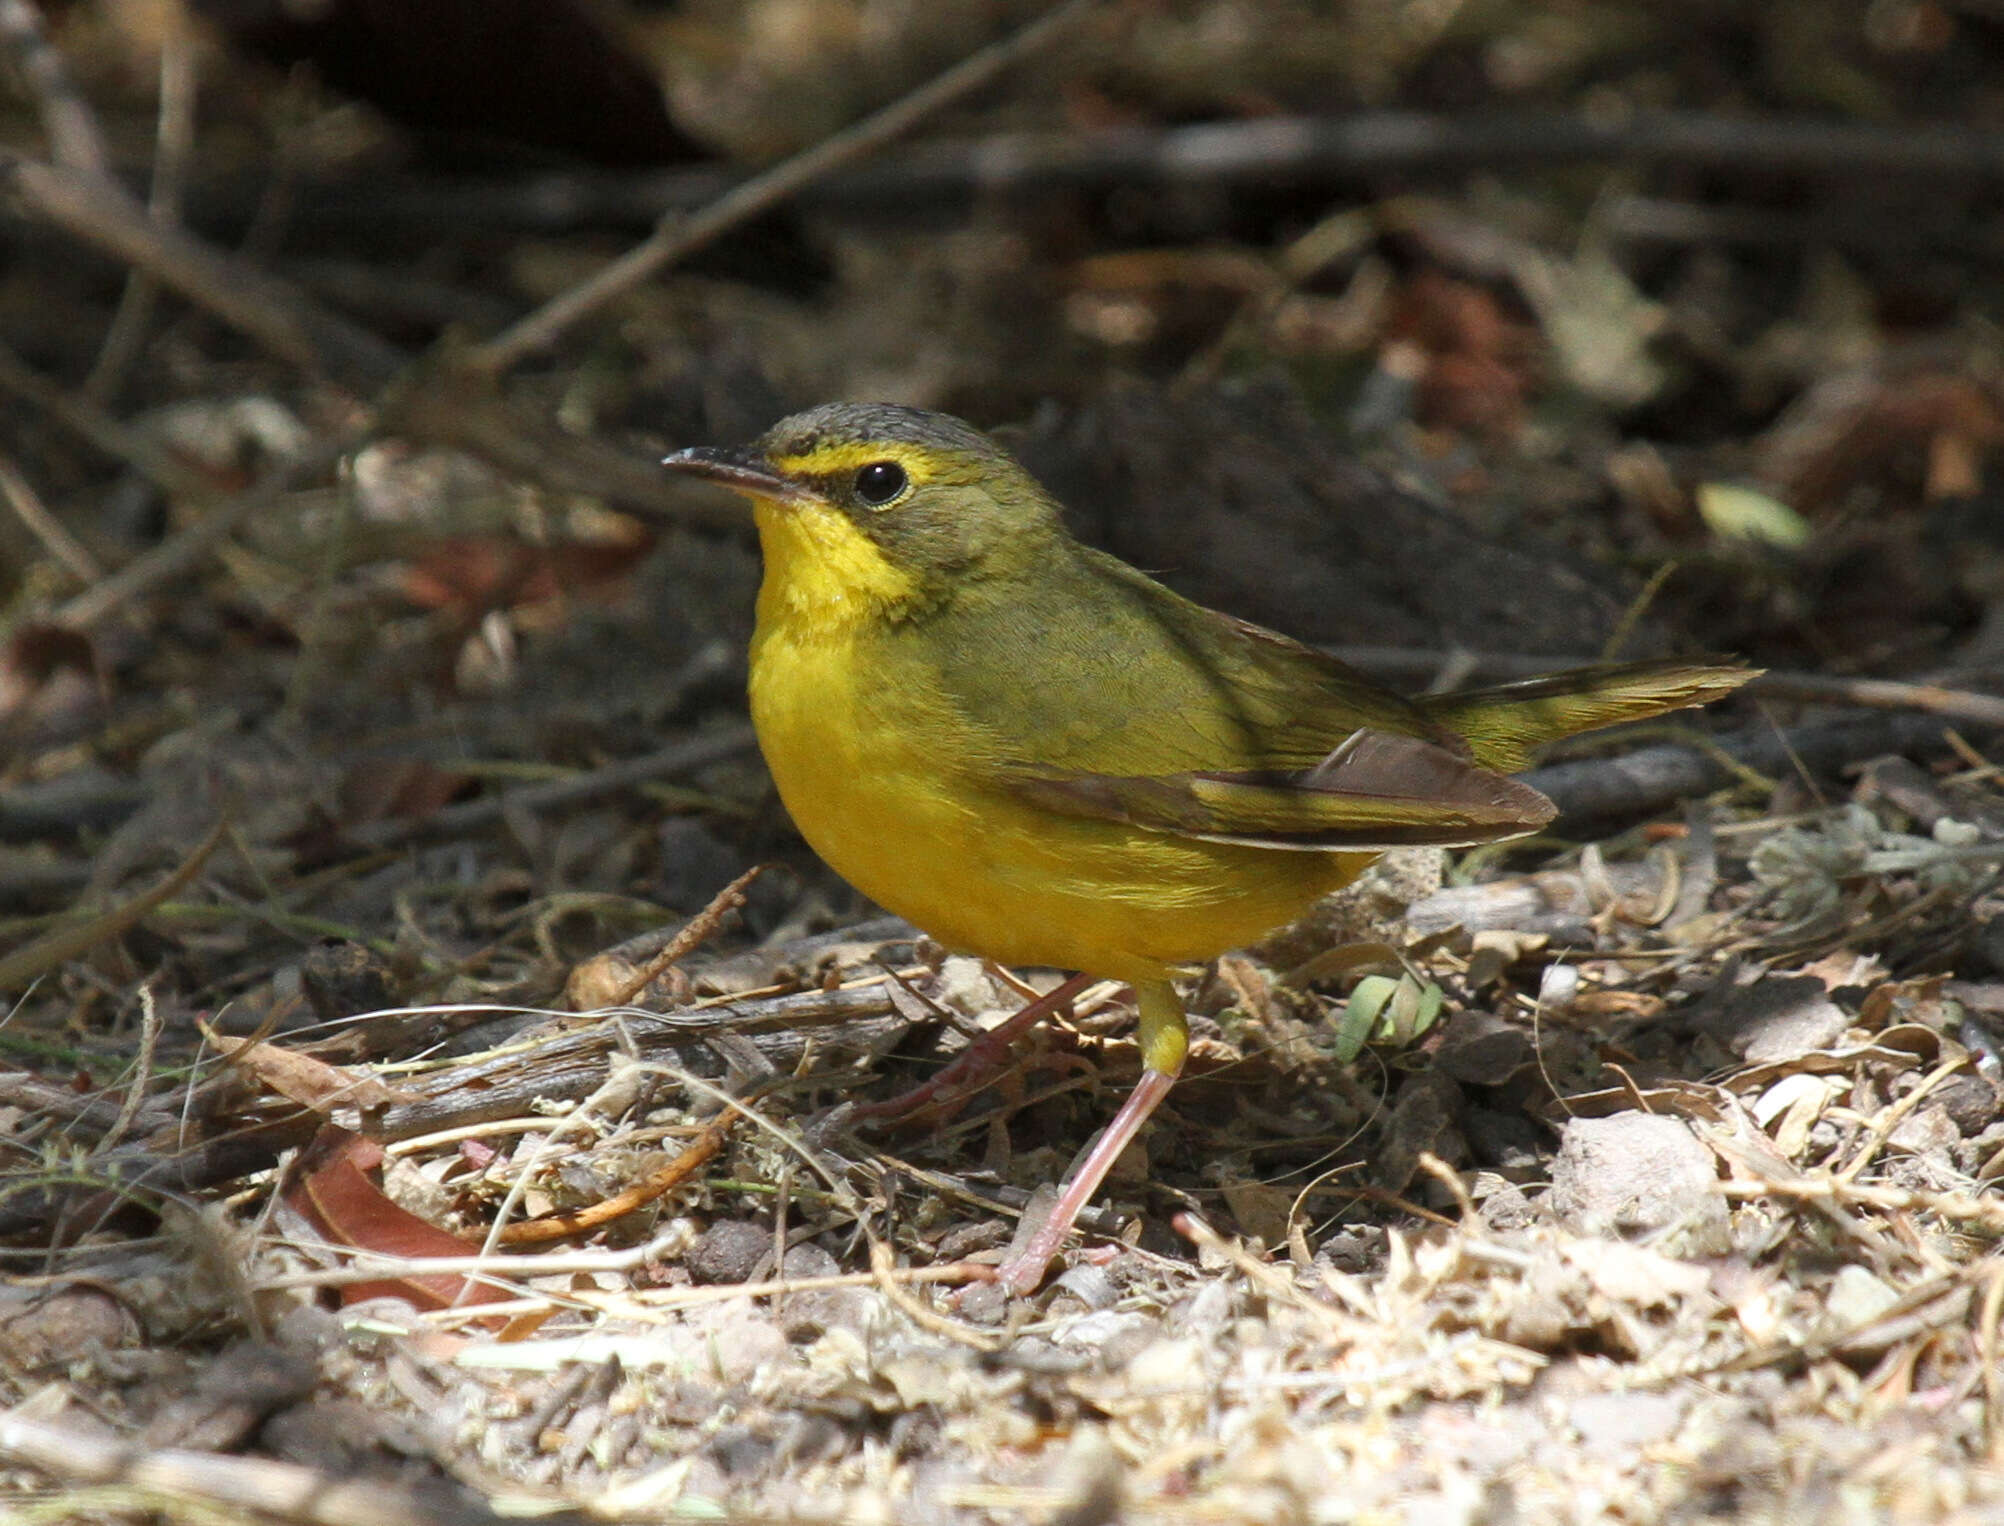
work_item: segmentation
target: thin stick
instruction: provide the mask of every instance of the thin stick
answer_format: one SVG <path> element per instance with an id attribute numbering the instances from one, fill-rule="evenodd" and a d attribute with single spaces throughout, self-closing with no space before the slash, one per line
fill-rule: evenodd
<path id="1" fill-rule="evenodd" d="M 559 1212 L 506 1224 L 497 1238 L 502 1245 L 513 1246 L 544 1243 L 591 1232 L 635 1211 L 684 1183 L 720 1152 L 727 1136 L 740 1114 L 726 1110 L 710 1122 L 691 1144 L 665 1166 L 610 1197 L 578 1210 Z"/>
<path id="2" fill-rule="evenodd" d="M 355 391 L 374 390 L 395 376 L 406 360 L 392 345 L 312 301 L 292 285 L 173 226 L 156 223 L 141 204 L 109 177 L 0 150 L 0 188 L 35 216 L 143 271 L 257 342 L 280 359 Z"/>
<path id="3" fill-rule="evenodd" d="M 53 157 L 60 163 L 85 172 L 103 174 L 110 162 L 93 112 L 74 84 L 61 53 L 47 40 L 37 8 L 26 0 L 0 0 L 0 44 L 13 56 L 20 75 L 39 112 Z"/>
<path id="4" fill-rule="evenodd" d="M 745 891 L 763 873 L 764 865 L 754 865 L 724 888 L 670 940 L 668 944 L 616 995 L 610 1006 L 623 1007 L 633 1002 L 650 983 L 713 936 L 727 914 L 746 905 Z"/>
<path id="5" fill-rule="evenodd" d="M 1094 981 L 1094 976 L 1082 973 L 1068 977 L 1050 992 L 1035 998 L 995 1028 L 983 1031 L 960 1056 L 925 1082 L 893 1098 L 855 1106 L 853 1117 L 903 1120 L 927 1110 L 955 1109 L 993 1081 L 998 1073 L 1007 1067 L 1009 1047 L 1033 1026 L 1069 1002 Z"/>
<path id="6" fill-rule="evenodd" d="M 318 473 L 355 446 L 362 430 L 358 424 L 313 447 L 296 460 L 275 462 L 251 488 L 216 506 L 195 523 L 161 543 L 60 606 L 54 617 L 61 623 L 85 629 L 160 584 L 181 577 L 208 558 L 209 554 L 252 516 L 276 502 L 296 478 Z"/>
<path id="7" fill-rule="evenodd" d="M 153 1077 L 156 1050 L 163 1023 L 153 991 L 152 983 L 148 980 L 139 987 L 142 1016 L 140 1043 L 133 1063 L 132 1078 L 118 1114 L 98 1145 L 97 1149 L 110 1149 L 123 1139 L 138 1116 L 147 1098 L 147 1089 Z"/>
<path id="8" fill-rule="evenodd" d="M 977 51 L 913 92 L 730 190 L 690 217 L 669 213 L 643 243 L 465 357 L 467 367 L 492 374 L 507 370 L 598 309 L 628 293 L 732 229 L 777 207 L 811 182 L 882 147 L 931 114 L 985 84 L 1011 66 L 1042 49 L 1097 4 L 1099 0 L 1068 0 L 1011 36 Z"/>
<path id="9" fill-rule="evenodd" d="M 539 811 L 589 800 L 630 788 L 636 784 L 701 768 L 752 752 L 757 742 L 750 726 L 728 726 L 711 731 L 636 758 L 623 760 L 568 778 L 549 781 L 448 806 L 426 816 L 366 824 L 349 835 L 353 841 L 370 848 L 401 847 L 414 842 L 460 836 L 486 827 L 515 811 Z"/>
<path id="10" fill-rule="evenodd" d="M 103 570 L 86 547 L 76 540 L 48 508 L 10 457 L 0 454 L 0 494 L 23 524 L 55 559 L 87 586 L 103 577 Z"/>
<path id="11" fill-rule="evenodd" d="M 216 824 L 186 859 L 153 887 L 81 925 L 63 928 L 0 957 L 0 990 L 19 989 L 50 970 L 127 931 L 191 881 L 224 837 L 229 818 L 223 817 Z"/>
<path id="12" fill-rule="evenodd" d="M 926 216 L 982 196 L 1024 199 L 1059 191 L 1294 185 L 1325 189 L 1369 177 L 1453 176 L 1497 168 L 1597 162 L 1702 169 L 1769 182 L 1778 175 L 1851 185 L 1864 178 L 1992 186 L 2004 178 L 2004 134 L 1960 123 L 1927 130 L 1912 123 L 1848 123 L 1798 115 L 1668 111 L 1596 116 L 1576 111 L 1434 113 L 1388 109 L 1327 116 L 1270 116 L 1160 128 L 1044 129 L 913 144 L 803 187 L 798 199 L 814 207 L 884 216 Z M 556 233 L 592 226 L 644 224 L 666 208 L 693 209 L 725 193 L 728 178 L 714 170 L 538 172 L 482 184 L 418 174 L 319 182 L 297 210 L 296 223 L 309 229 L 412 226 Z M 1966 247 L 1993 258 L 1997 244 L 1952 224 L 1939 229 L 1853 211 L 1808 217 L 1623 198 L 1601 216 L 1615 235 L 1648 237 L 1659 208 L 1679 220 L 1666 237 L 1836 239 L 1878 246 Z M 207 208 L 243 216 L 243 196 L 221 181 L 208 186 Z"/>
<path id="13" fill-rule="evenodd" d="M 156 143 L 147 212 L 159 224 L 176 224 L 193 149 L 197 83 L 194 48 L 186 27 L 170 11 L 161 48 Z M 89 398 L 104 400 L 114 395 L 144 342 L 160 290 L 158 281 L 143 269 L 130 271 L 119 306 L 107 330 L 96 362 L 82 389 Z"/>
<path id="14" fill-rule="evenodd" d="M 2004 1317 L 2004 1268 L 1993 1264 L 1984 1270 L 1984 1292 L 1978 1322 L 1978 1349 L 1981 1362 L 1984 1397 L 1984 1426 L 1988 1442 L 1988 1459 L 1993 1467 L 2004 1460 L 2004 1379 L 1999 1378 L 1999 1320 Z"/>
<path id="15" fill-rule="evenodd" d="M 148 437 L 113 416 L 91 400 L 72 394 L 27 365 L 14 351 L 0 343 L 0 391 L 34 407 L 108 457 L 121 462 L 169 496 L 201 502 L 223 496 L 217 484 L 201 472 L 181 462 Z"/>

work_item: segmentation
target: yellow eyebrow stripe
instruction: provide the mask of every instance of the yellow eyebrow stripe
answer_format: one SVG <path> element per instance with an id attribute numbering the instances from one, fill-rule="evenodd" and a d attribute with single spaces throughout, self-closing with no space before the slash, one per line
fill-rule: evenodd
<path id="1" fill-rule="evenodd" d="M 923 483 L 933 476 L 924 453 L 908 449 L 890 449 L 879 443 L 846 442 L 817 448 L 800 454 L 768 457 L 769 464 L 776 471 L 787 476 L 809 477 L 835 474 L 880 461 L 893 460 L 903 467 L 914 485 Z"/>

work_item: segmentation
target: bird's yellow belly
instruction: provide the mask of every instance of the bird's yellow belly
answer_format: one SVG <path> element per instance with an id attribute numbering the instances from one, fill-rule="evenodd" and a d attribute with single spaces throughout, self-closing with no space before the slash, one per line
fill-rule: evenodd
<path id="1" fill-rule="evenodd" d="M 761 746 L 784 803 L 809 845 L 858 890 L 951 947 L 1011 964 L 1050 965 L 1122 979 L 1159 978 L 1164 966 L 1206 959 L 1294 919 L 1321 895 L 1353 879 L 1374 855 L 1298 852 L 1199 841 L 1031 808 L 982 781 L 948 718 L 924 696 L 905 693 L 882 670 L 824 642 L 800 644 L 767 638 L 754 649 L 751 701 Z"/>

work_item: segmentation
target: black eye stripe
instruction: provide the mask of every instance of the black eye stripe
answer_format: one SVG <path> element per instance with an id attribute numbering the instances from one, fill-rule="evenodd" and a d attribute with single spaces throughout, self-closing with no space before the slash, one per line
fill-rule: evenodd
<path id="1" fill-rule="evenodd" d="M 853 482 L 853 489 L 857 498 L 867 505 L 880 507 L 892 502 L 905 491 L 909 480 L 906 471 L 894 461 L 877 461 L 865 465 L 856 471 Z"/>

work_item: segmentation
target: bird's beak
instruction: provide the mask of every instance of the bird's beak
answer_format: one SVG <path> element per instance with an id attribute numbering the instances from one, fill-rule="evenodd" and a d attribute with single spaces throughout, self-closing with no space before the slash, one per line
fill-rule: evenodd
<path id="1" fill-rule="evenodd" d="M 815 495 L 800 483 L 776 473 L 759 453 L 752 450 L 711 447 L 691 447 L 669 455 L 660 463 L 667 469 L 704 479 L 753 497 L 788 504 L 802 504 L 815 501 Z"/>

